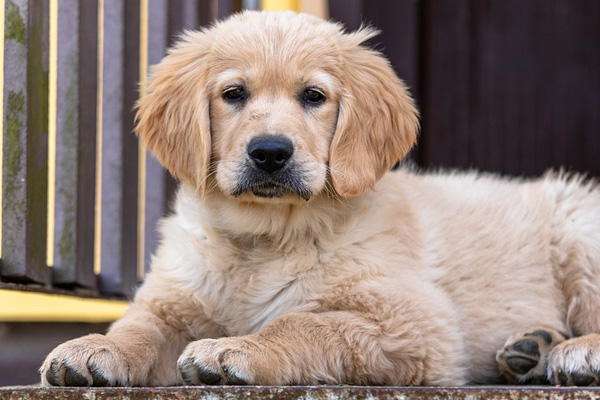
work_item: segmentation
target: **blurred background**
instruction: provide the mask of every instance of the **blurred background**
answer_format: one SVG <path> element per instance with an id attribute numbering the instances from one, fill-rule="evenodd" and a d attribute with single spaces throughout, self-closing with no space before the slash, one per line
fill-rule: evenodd
<path id="1" fill-rule="evenodd" d="M 399 76 L 407 82 L 421 110 L 422 127 L 420 141 L 410 158 L 422 168 L 471 168 L 527 178 L 558 167 L 600 176 L 600 0 L 123 0 L 0 0 L 0 98 L 2 154 L 0 301 L 0 385 L 32 384 L 38 381 L 37 369 L 48 352 L 58 343 L 91 332 L 103 332 L 123 311 L 146 270 L 157 240 L 155 222 L 168 211 L 175 184 L 131 133 L 133 122 L 132 105 L 145 88 L 147 69 L 160 60 L 182 29 L 193 29 L 242 9 L 292 9 L 343 22 L 350 31 L 365 23 L 378 27 L 383 33 L 369 44 L 387 54 Z"/>

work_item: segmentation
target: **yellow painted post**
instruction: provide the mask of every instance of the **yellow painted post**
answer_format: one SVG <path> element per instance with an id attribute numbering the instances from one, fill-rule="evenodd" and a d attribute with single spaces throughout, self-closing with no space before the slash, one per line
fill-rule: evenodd
<path id="1" fill-rule="evenodd" d="M 138 219 L 137 234 L 138 238 L 137 247 L 137 274 L 139 280 L 143 278 L 145 263 L 145 241 L 146 177 L 146 150 L 143 143 L 140 139 L 138 142 Z M 148 69 L 148 0 L 140 0 L 140 37 L 139 72 L 139 86 L 140 96 L 145 95 Z"/>
<path id="2" fill-rule="evenodd" d="M 315 15 L 324 18 L 329 18 L 328 4 L 328 0 L 262 0 L 261 5 L 263 10 L 271 11 L 274 10 L 292 10 L 298 12 L 303 12 Z"/>
<path id="3" fill-rule="evenodd" d="M 261 5 L 263 10 L 270 10 L 268 11 L 277 10 L 292 10 L 298 12 L 300 11 L 300 0 L 263 0 Z"/>
<path id="4" fill-rule="evenodd" d="M 49 82 L 48 119 L 49 123 L 48 130 L 48 180 L 47 239 L 47 266 L 54 266 L 55 212 L 55 203 L 56 163 L 57 106 L 57 62 L 58 40 L 58 0 L 50 0 L 49 45 Z"/>
<path id="5" fill-rule="evenodd" d="M 98 0 L 98 27 L 97 74 L 98 76 L 97 81 L 96 140 L 96 161 L 95 204 L 94 227 L 94 271 L 95 275 L 99 275 L 101 270 L 102 216 L 102 174 L 103 134 L 103 89 L 104 67 L 104 0 Z"/>

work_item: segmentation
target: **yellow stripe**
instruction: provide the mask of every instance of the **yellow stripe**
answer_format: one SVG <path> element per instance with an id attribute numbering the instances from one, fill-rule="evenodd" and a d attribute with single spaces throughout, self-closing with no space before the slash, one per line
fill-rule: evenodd
<path id="1" fill-rule="evenodd" d="M 58 0 L 50 0 L 49 59 L 49 80 L 48 127 L 48 170 L 47 229 L 47 265 L 51 267 L 54 263 L 54 251 L 55 203 L 56 160 L 56 139 L 57 117 L 57 58 L 58 42 L 57 35 L 58 13 Z"/>
<path id="2" fill-rule="evenodd" d="M 95 203 L 94 264 L 94 273 L 99 274 L 101 270 L 101 238 L 102 232 L 101 228 L 102 214 L 102 161 L 103 139 L 103 70 L 104 26 L 104 0 L 98 0 L 98 11 L 97 74 L 96 133 L 96 162 Z"/>
<path id="3" fill-rule="evenodd" d="M 0 321 L 54 322 L 110 322 L 120 318 L 128 307 L 128 303 L 124 301 L 114 301 L 94 299 L 84 299 L 68 296 L 21 292 L 10 290 L 0 290 Z"/>
<path id="4" fill-rule="evenodd" d="M 3 141 L 4 131 L 3 126 L 4 114 L 4 106 L 3 102 L 4 94 L 4 43 L 5 37 L 4 33 L 5 27 L 5 0 L 0 0 L 0 257 L 1 259 L 2 247 L 1 245 L 2 241 L 2 203 L 3 199 L 2 195 L 3 189 Z"/>
<path id="5" fill-rule="evenodd" d="M 262 0 L 261 5 L 261 9 L 270 11 L 274 10 L 292 10 L 298 12 L 300 11 L 300 0 Z"/>
<path id="6" fill-rule="evenodd" d="M 145 222 L 146 168 L 146 150 L 141 140 L 138 140 L 138 220 L 137 233 L 138 237 L 137 248 L 137 259 L 138 263 L 137 268 L 138 278 L 142 278 L 144 273 L 145 259 L 144 261 L 145 251 Z M 148 0 L 140 0 L 140 53 L 139 58 L 140 97 L 144 95 L 146 88 L 146 80 L 148 65 Z"/>

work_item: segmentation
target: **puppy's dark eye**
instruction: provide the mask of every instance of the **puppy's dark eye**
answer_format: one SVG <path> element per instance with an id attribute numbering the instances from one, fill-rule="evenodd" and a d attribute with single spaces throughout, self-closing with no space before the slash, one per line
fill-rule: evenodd
<path id="1" fill-rule="evenodd" d="M 307 88 L 309 89 L 305 89 L 302 95 L 302 100 L 305 104 L 315 106 L 313 105 L 318 105 L 324 102 L 325 98 L 324 94 L 317 90 L 312 88 Z"/>
<path id="2" fill-rule="evenodd" d="M 247 96 L 247 94 L 245 88 L 240 86 L 235 86 L 237 87 L 232 87 L 226 88 L 222 95 L 223 99 L 227 101 L 232 103 L 239 102 L 246 100 Z"/>

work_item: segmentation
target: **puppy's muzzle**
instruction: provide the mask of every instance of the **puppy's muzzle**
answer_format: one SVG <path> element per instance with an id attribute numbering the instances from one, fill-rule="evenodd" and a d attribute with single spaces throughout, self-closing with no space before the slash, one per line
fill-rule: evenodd
<path id="1" fill-rule="evenodd" d="M 294 145 L 290 139 L 281 135 L 261 135 L 251 139 L 247 146 L 247 157 L 235 189 L 231 194 L 237 197 L 248 190 L 257 197 L 268 198 L 279 198 L 289 193 L 294 193 L 306 200 L 310 199 L 312 192 L 306 187 L 305 178 L 305 173 L 294 158 Z"/>
<path id="2" fill-rule="evenodd" d="M 281 136 L 260 136 L 252 139 L 248 145 L 247 150 L 249 157 L 257 168 L 269 174 L 279 170 L 283 169 L 292 156 L 294 151 L 293 143 L 288 138 Z"/>

